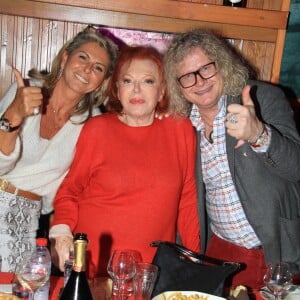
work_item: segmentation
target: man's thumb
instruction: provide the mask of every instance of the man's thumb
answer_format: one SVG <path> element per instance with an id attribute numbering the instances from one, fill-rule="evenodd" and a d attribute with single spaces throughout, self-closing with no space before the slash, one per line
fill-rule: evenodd
<path id="1" fill-rule="evenodd" d="M 242 93 L 242 101 L 244 106 L 254 106 L 254 104 L 252 100 L 250 95 L 250 91 L 251 87 L 248 85 L 247 85 L 243 88 Z"/>
<path id="2" fill-rule="evenodd" d="M 18 88 L 23 87 L 25 86 L 23 78 L 21 74 L 18 70 L 14 68 L 13 70 L 16 80 L 18 87 Z"/>

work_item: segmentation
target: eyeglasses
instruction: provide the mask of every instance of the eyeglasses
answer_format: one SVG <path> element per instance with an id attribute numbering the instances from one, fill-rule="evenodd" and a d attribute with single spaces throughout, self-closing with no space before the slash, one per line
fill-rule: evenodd
<path id="1" fill-rule="evenodd" d="M 185 74 L 181 76 L 177 79 L 180 84 L 183 88 L 188 88 L 194 86 L 197 82 L 197 75 L 198 75 L 204 80 L 208 79 L 216 75 L 217 72 L 215 62 L 211 62 L 203 66 L 199 69 L 196 71 Z"/>

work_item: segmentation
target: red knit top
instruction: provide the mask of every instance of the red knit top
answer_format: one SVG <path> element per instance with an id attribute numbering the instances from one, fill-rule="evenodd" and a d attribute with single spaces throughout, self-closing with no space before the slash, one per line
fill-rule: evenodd
<path id="1" fill-rule="evenodd" d="M 78 141 L 75 157 L 68 174 L 59 189 L 54 202 L 55 216 L 52 225 L 63 224 L 68 224 L 73 232 L 86 232 L 89 240 L 88 253 L 88 265 L 90 277 L 106 274 L 106 268 L 109 256 L 114 248 L 133 249 L 140 251 L 144 261 L 150 262 L 155 254 L 155 248 L 150 247 L 151 241 L 158 240 L 175 241 L 177 229 L 181 237 L 183 244 L 194 251 L 199 251 L 199 223 L 197 209 L 195 180 L 194 176 L 195 160 L 195 139 L 194 130 L 188 119 L 176 119 L 169 117 L 162 120 L 155 119 L 152 125 L 143 127 L 130 127 L 120 121 L 116 115 L 107 113 L 101 116 L 94 117 L 85 124 Z"/>

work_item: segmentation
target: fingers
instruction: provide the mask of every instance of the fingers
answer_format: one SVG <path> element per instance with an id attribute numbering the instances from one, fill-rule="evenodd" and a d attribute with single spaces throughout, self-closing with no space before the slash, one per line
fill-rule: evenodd
<path id="1" fill-rule="evenodd" d="M 23 87 L 25 86 L 23 78 L 21 74 L 18 70 L 14 68 L 13 70 L 16 80 L 18 87 Z"/>
<path id="2" fill-rule="evenodd" d="M 238 141 L 234 148 L 237 149 L 242 146 L 245 142 L 245 141 L 240 139 L 239 141 L 238 139 Z"/>
<path id="3" fill-rule="evenodd" d="M 228 134 L 234 137 L 238 140 L 236 147 L 237 149 L 244 143 L 240 142 L 243 140 L 246 141 L 253 136 L 256 135 L 257 129 L 257 118 L 253 101 L 251 97 L 250 92 L 251 87 L 248 85 L 243 88 L 242 93 L 242 104 L 232 104 L 228 105 L 225 125 L 227 129 Z"/>
<path id="4" fill-rule="evenodd" d="M 15 99 L 18 104 L 16 107 L 18 111 L 18 114 L 25 116 L 26 116 L 34 114 L 35 115 L 39 113 L 40 109 L 39 107 L 41 106 L 43 97 L 41 87 L 31 86 L 26 87 L 24 80 L 21 74 L 18 70 L 14 68 L 13 70 L 16 80 L 18 88 Z"/>
<path id="5" fill-rule="evenodd" d="M 162 120 L 163 118 L 167 118 L 171 115 L 170 114 L 169 112 L 164 113 L 160 113 L 156 112 L 155 114 L 155 118 L 160 119 L 158 120 Z"/>
<path id="6" fill-rule="evenodd" d="M 70 250 L 73 250 L 73 240 L 71 237 L 67 236 L 60 236 L 55 238 L 55 249 L 57 253 L 58 259 L 58 265 L 59 269 L 63 272 L 64 271 L 64 267 L 65 261 L 69 259 L 69 256 Z"/>

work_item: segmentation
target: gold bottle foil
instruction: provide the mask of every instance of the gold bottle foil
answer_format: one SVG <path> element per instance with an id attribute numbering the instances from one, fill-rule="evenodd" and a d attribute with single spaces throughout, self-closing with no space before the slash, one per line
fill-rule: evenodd
<path id="1" fill-rule="evenodd" d="M 85 271 L 86 265 L 85 260 L 86 262 L 86 255 L 87 241 L 85 240 L 75 240 L 74 243 L 74 261 L 73 270 L 78 271 L 76 272 Z"/>

